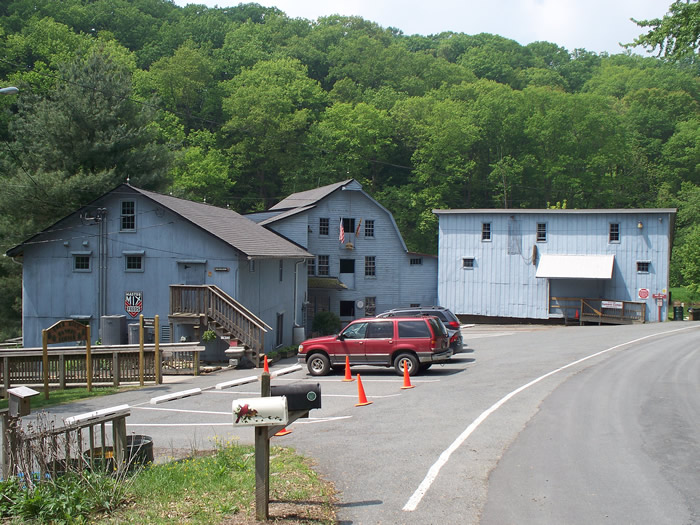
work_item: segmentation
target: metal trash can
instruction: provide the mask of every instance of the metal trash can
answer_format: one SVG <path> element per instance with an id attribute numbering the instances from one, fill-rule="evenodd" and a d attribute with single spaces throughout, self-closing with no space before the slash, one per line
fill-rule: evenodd
<path id="1" fill-rule="evenodd" d="M 696 321 L 700 321 L 700 308 L 696 307 L 688 308 L 689 320 Z"/>
<path id="2" fill-rule="evenodd" d="M 676 321 L 682 321 L 683 319 L 683 310 L 684 310 L 682 306 L 673 306 L 673 320 Z"/>

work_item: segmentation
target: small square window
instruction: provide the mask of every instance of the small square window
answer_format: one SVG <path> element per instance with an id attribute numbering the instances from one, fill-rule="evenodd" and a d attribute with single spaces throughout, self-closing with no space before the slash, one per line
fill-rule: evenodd
<path id="1" fill-rule="evenodd" d="M 462 261 L 462 268 L 467 269 L 474 269 L 475 265 L 475 260 L 472 256 L 467 258 L 463 258 Z"/>
<path id="2" fill-rule="evenodd" d="M 481 240 L 484 241 L 491 241 L 491 223 L 482 223 L 482 233 Z"/>
<path id="3" fill-rule="evenodd" d="M 620 232 L 619 223 L 610 223 L 609 228 L 609 242 L 612 243 L 619 243 L 620 241 Z"/>
<path id="4" fill-rule="evenodd" d="M 317 259 L 318 263 L 318 276 L 330 276 L 329 265 L 329 255 L 319 255 Z"/>
<path id="5" fill-rule="evenodd" d="M 365 277 L 376 277 L 376 260 L 375 256 L 365 256 Z"/>
<path id="6" fill-rule="evenodd" d="M 329 235 L 329 218 L 319 218 L 319 235 L 321 235 L 325 236 Z"/>
<path id="7" fill-rule="evenodd" d="M 128 272 L 138 272 L 143 271 L 143 255 L 128 255 L 125 257 L 126 265 L 125 270 Z"/>
<path id="8" fill-rule="evenodd" d="M 423 258 L 411 258 L 410 261 L 410 265 L 422 265 L 423 260 L 421 259 Z"/>
<path id="9" fill-rule="evenodd" d="M 650 264 L 652 264 L 648 261 L 637 261 L 637 272 L 640 273 L 649 273 L 650 271 Z"/>
<path id="10" fill-rule="evenodd" d="M 536 240 L 538 242 L 546 242 L 547 240 L 547 224 L 545 223 L 537 223 Z"/>
<path id="11" fill-rule="evenodd" d="M 90 265 L 90 255 L 73 255 L 73 267 L 74 271 L 79 272 L 88 272 L 91 270 Z"/>
<path id="12" fill-rule="evenodd" d="M 374 220 L 367 220 L 365 221 L 364 230 L 364 236 L 367 237 L 374 237 L 375 235 L 375 225 Z"/>

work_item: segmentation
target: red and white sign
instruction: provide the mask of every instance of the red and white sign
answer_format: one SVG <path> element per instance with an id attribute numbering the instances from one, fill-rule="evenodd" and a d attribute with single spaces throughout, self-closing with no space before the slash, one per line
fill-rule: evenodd
<path id="1" fill-rule="evenodd" d="M 641 299 L 647 299 L 649 296 L 649 290 L 645 288 L 642 288 L 638 290 L 638 297 Z"/>
<path id="2" fill-rule="evenodd" d="M 656 293 L 652 295 L 653 298 L 658 299 L 666 299 L 667 297 L 667 295 L 663 293 Z"/>
<path id="3" fill-rule="evenodd" d="M 140 292 L 125 292 L 125 311 L 133 318 L 137 317 L 142 311 L 143 307 L 143 293 L 139 291 Z"/>

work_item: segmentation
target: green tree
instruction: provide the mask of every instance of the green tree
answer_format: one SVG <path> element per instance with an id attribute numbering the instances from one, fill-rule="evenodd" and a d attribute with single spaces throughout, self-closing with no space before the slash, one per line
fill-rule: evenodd
<path id="1" fill-rule="evenodd" d="M 623 45 L 627 48 L 642 46 L 652 52 L 658 48 L 658 55 L 673 60 L 688 58 L 696 61 L 700 44 L 700 3 L 696 0 L 676 0 L 669 7 L 669 11 L 661 19 L 641 20 L 632 19 L 637 25 L 643 28 L 650 28 L 648 32 L 637 37 L 632 43 Z"/>
<path id="2" fill-rule="evenodd" d="M 1 213 L 13 217 L 20 215 L 31 219 L 28 228 L 39 228 L 90 201 L 107 189 L 129 179 L 136 185 L 153 188 L 164 182 L 170 155 L 166 148 L 160 144 L 151 124 L 153 112 L 149 107 L 131 100 L 131 76 L 128 70 L 105 55 L 94 52 L 84 59 L 79 59 L 60 69 L 62 79 L 45 98 L 34 96 L 27 88 L 19 98 L 19 112 L 11 123 L 10 130 L 15 140 L 11 146 L 12 156 L 6 160 L 5 182 L 7 190 L 0 201 Z M 21 209 L 16 206 L 16 202 L 23 202 Z"/>
<path id="3" fill-rule="evenodd" d="M 305 67 L 297 60 L 286 58 L 260 62 L 250 69 L 246 69 L 226 84 L 228 95 L 222 103 L 227 120 L 222 129 L 225 139 L 230 145 L 228 151 L 232 157 L 234 166 L 240 177 L 237 189 L 247 197 L 257 199 L 255 206 L 244 204 L 243 209 L 265 209 L 275 198 L 280 199 L 284 180 L 292 180 L 304 171 L 301 165 L 302 158 L 306 153 L 306 133 L 326 103 L 327 96 L 318 83 L 307 76 Z"/>

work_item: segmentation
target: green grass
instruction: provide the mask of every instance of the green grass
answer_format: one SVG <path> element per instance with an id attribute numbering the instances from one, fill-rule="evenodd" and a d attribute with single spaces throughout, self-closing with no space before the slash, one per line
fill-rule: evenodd
<path id="1" fill-rule="evenodd" d="M 674 314 L 673 309 L 675 303 L 680 302 L 684 307 L 683 313 L 684 317 L 688 316 L 688 307 L 695 305 L 700 305 L 700 295 L 684 287 L 678 287 L 674 288 L 670 288 L 669 317 L 669 319 L 673 319 Z"/>
<path id="2" fill-rule="evenodd" d="M 134 388 L 136 387 L 94 387 L 91 392 L 87 392 L 87 388 L 74 388 L 59 390 L 50 390 L 48 400 L 44 399 L 43 389 L 40 390 L 40 395 L 32 397 L 30 402 L 32 411 L 54 405 L 73 402 L 84 399 L 89 398 L 113 394 Z M 0 401 L 0 409 L 8 408 L 8 400 L 4 399 Z"/>
<path id="3" fill-rule="evenodd" d="M 236 523 L 255 523 L 255 459 L 253 447 L 228 444 L 210 456 L 193 458 L 150 467 L 138 473 L 130 482 L 130 503 L 116 512 L 104 517 L 106 521 L 125 523 L 169 524 L 174 523 L 207 524 L 220 523 L 237 515 Z M 333 493 L 311 468 L 308 461 L 288 449 L 273 447 L 271 451 L 270 468 L 270 516 L 276 518 L 285 518 L 285 523 L 335 523 L 333 503 Z M 272 510 L 272 506 L 281 503 L 285 509 Z M 292 517 L 303 521 L 289 521 L 290 513 Z"/>

